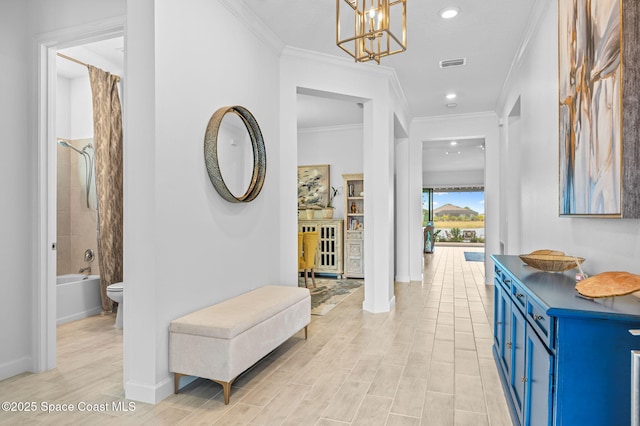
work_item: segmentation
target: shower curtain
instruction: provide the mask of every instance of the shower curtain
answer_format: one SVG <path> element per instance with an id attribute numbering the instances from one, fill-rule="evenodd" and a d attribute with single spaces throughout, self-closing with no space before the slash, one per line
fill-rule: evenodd
<path id="1" fill-rule="evenodd" d="M 118 77 L 93 66 L 88 65 L 93 101 L 95 163 L 96 175 L 98 244 L 97 243 L 101 281 L 100 285 L 103 311 L 112 311 L 113 303 L 106 295 L 106 286 L 123 281 L 123 172 L 122 149 L 122 125 L 121 108 L 117 85 Z"/>

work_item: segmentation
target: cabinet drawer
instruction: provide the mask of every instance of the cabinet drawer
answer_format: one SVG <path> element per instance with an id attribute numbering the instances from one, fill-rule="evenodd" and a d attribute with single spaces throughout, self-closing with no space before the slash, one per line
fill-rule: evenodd
<path id="1" fill-rule="evenodd" d="M 504 272 L 503 270 L 498 267 L 495 267 L 495 279 L 496 283 L 501 285 L 508 293 L 511 293 L 511 282 L 512 280 L 509 275 Z"/>
<path id="2" fill-rule="evenodd" d="M 363 231 L 356 231 L 351 230 L 347 231 L 347 239 L 352 240 L 363 240 L 364 235 Z"/>
<path id="3" fill-rule="evenodd" d="M 553 348 L 554 336 L 555 329 L 554 326 L 554 320 L 546 314 L 546 309 L 534 300 L 532 298 L 528 298 L 526 302 L 527 306 L 526 311 L 526 316 L 528 321 L 536 331 L 537 333 L 548 348 Z"/>
<path id="4" fill-rule="evenodd" d="M 522 287 L 517 281 L 513 280 L 511 283 L 511 292 L 512 298 L 517 306 L 524 311 L 527 305 L 527 300 L 526 293 Z"/>

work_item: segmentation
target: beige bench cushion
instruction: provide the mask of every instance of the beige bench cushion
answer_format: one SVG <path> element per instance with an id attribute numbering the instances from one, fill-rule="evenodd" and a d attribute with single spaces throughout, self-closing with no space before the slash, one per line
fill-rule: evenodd
<path id="1" fill-rule="evenodd" d="M 241 333 L 262 322 L 302 300 L 310 297 L 309 290 L 305 288 L 286 286 L 276 286 L 270 285 L 259 288 L 206 308 L 197 311 L 172 321 L 170 325 L 170 332 L 227 339 L 231 339 Z"/>

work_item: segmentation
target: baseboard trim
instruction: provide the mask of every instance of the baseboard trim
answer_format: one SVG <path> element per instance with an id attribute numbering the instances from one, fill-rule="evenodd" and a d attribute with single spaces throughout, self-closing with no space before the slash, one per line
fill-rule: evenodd
<path id="1" fill-rule="evenodd" d="M 22 373 L 31 371 L 32 361 L 31 357 L 24 357 L 0 364 L 0 380 L 6 379 Z"/>
<path id="2" fill-rule="evenodd" d="M 383 313 L 390 312 L 393 307 L 394 307 L 395 303 L 395 296 L 394 296 L 382 306 L 378 305 L 374 306 L 366 300 L 362 303 L 363 310 L 373 313 Z"/>
<path id="3" fill-rule="evenodd" d="M 174 393 L 172 374 L 171 377 L 167 377 L 154 385 L 150 385 L 128 381 L 125 385 L 125 398 L 131 400 L 145 403 L 154 404 L 159 402 Z"/>

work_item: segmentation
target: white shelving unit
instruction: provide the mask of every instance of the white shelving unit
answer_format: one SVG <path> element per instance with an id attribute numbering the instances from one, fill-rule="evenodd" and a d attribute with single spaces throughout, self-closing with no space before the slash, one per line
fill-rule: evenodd
<path id="1" fill-rule="evenodd" d="M 364 229 L 365 223 L 364 200 L 364 183 L 363 174 L 343 174 L 344 183 L 345 215 L 345 240 L 344 261 L 345 269 L 344 273 L 345 277 L 358 278 L 364 278 Z"/>

